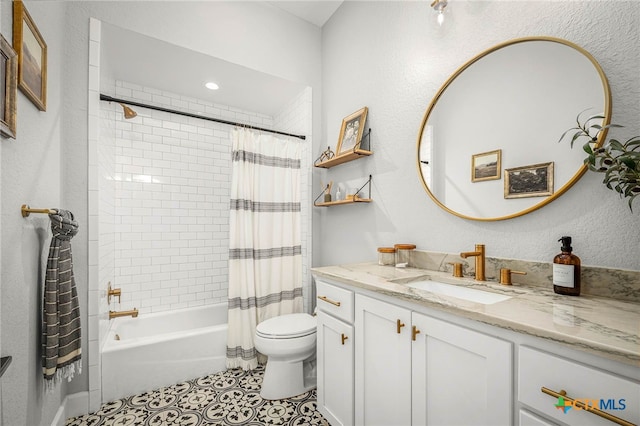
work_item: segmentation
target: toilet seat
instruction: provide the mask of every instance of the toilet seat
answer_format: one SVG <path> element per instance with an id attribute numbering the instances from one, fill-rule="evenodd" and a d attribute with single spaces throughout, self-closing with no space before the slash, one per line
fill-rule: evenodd
<path id="1" fill-rule="evenodd" d="M 257 335 L 265 338 L 274 339 L 288 339 L 302 337 L 316 333 L 316 326 L 317 328 L 316 318 L 306 313 L 298 313 L 279 316 L 266 320 L 257 325 L 256 330 Z"/>

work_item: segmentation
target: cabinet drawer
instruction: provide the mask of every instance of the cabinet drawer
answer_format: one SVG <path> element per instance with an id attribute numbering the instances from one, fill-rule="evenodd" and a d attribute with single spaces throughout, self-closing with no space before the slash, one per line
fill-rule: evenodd
<path id="1" fill-rule="evenodd" d="M 521 409 L 519 413 L 519 426 L 556 426 L 556 423 L 551 423 L 525 410 Z"/>
<path id="2" fill-rule="evenodd" d="M 334 286 L 320 280 L 316 280 L 317 298 L 317 304 L 318 310 L 328 313 L 349 323 L 353 323 L 354 319 L 354 292 Z"/>
<path id="3" fill-rule="evenodd" d="M 572 425 L 614 425 L 612 421 L 594 414 L 594 408 L 635 424 L 640 423 L 640 383 L 582 364 L 524 346 L 519 349 L 518 392 L 520 402 L 562 422 Z M 541 392 L 543 387 L 558 393 L 564 390 L 567 397 L 586 404 L 586 409 L 575 403 Z"/>

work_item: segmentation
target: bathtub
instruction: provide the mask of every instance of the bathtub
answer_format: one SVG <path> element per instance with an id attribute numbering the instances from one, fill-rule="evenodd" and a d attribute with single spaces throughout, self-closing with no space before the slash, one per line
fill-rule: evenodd
<path id="1" fill-rule="evenodd" d="M 214 305 L 141 315 L 137 318 L 124 317 L 113 319 L 101 353 L 102 383 L 102 401 L 106 402 L 141 393 L 224 370 L 226 361 L 227 311 L 227 303 Z"/>

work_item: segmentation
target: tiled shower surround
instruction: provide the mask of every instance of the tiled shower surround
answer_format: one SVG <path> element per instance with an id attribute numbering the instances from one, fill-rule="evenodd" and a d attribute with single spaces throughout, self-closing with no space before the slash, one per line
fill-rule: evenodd
<path id="1" fill-rule="evenodd" d="M 120 105 L 99 101 L 100 92 L 153 105 L 304 135 L 301 182 L 302 249 L 304 306 L 307 311 L 311 305 L 311 282 L 310 271 L 312 239 L 310 184 L 311 178 L 312 118 L 311 114 L 312 88 L 305 88 L 273 117 L 123 82 L 101 81 L 101 21 L 90 19 L 89 118 L 88 132 L 89 220 L 87 226 L 89 235 L 88 331 L 89 409 L 95 412 L 101 405 L 101 372 L 100 351 L 109 327 L 108 311 L 139 308 L 141 314 L 225 301 L 227 296 L 227 269 L 229 198 L 231 165 L 229 125 L 136 107 L 138 117 L 125 121 Z M 106 289 L 109 284 L 122 290 L 121 304 L 113 300 L 107 305 Z"/>
<path id="2" fill-rule="evenodd" d="M 113 185 L 106 180 L 105 187 L 113 186 L 113 285 L 122 289 L 121 309 L 137 308 L 143 313 L 198 306 L 226 301 L 228 284 L 229 206 L 231 175 L 231 126 L 143 108 L 135 108 L 139 117 L 125 121 L 120 106 L 104 103 L 102 107 L 105 148 L 113 145 Z M 124 82 L 116 82 L 115 97 L 129 98 L 159 106 L 193 112 L 268 128 L 277 127 L 272 117 L 205 102 Z M 277 118 L 282 125 L 306 133 L 310 127 L 299 129 L 311 115 L 296 110 L 310 101 L 310 88 L 292 101 Z M 308 195 L 309 176 L 305 176 L 303 200 L 303 224 L 309 224 Z M 308 175 L 310 149 L 309 140 L 300 142 L 308 146 L 303 163 L 303 175 Z M 105 153 L 99 160 L 112 161 L 107 154 L 112 149 L 104 148 Z M 304 240 L 302 252 L 310 245 Z M 108 201 L 104 200 L 103 205 L 109 210 Z M 304 255 L 304 263 L 308 264 L 308 256 Z M 311 235 L 303 230 L 303 236 Z"/>

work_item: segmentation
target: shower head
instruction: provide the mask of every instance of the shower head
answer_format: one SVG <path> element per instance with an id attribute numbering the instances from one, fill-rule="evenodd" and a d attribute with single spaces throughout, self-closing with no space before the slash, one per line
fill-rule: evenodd
<path id="1" fill-rule="evenodd" d="M 137 113 L 129 107 L 126 105 L 122 103 L 118 103 L 122 106 L 124 114 L 124 118 L 127 119 L 131 119 L 137 116 Z"/>

